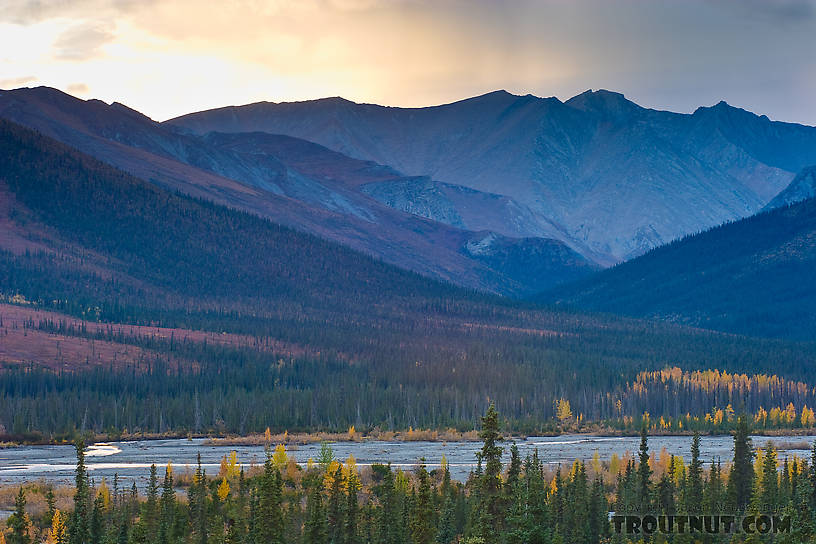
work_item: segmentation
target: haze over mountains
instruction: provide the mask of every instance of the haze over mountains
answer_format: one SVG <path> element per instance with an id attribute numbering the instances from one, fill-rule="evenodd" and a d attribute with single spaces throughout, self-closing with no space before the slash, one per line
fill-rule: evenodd
<path id="1" fill-rule="evenodd" d="M 587 310 L 666 320 L 706 328 L 751 335 L 784 337 L 812 341 L 816 330 L 816 287 L 813 280 L 816 276 L 816 199 L 811 198 L 682 239 L 654 250 L 645 255 L 569 285 L 563 286 L 543 295 L 540 299 L 574 306 Z"/>
<path id="2" fill-rule="evenodd" d="M 469 231 L 393 209 L 370 197 L 363 188 L 383 182 L 415 183 L 390 167 L 350 158 L 313 143 L 285 136 L 262 134 L 188 136 L 119 104 L 108 105 L 96 100 L 83 101 L 51 88 L 39 88 L 0 92 L 0 116 L 46 134 L 140 178 L 174 190 L 259 214 L 276 222 L 337 241 L 425 275 L 477 289 L 517 295 L 530 294 L 596 270 L 598 266 L 555 239 L 508 238 L 488 232 Z"/>
<path id="3" fill-rule="evenodd" d="M 151 183 L 251 213 L 338 242 L 413 271 L 462 286 L 514 296 L 530 296 L 585 277 L 580 286 L 594 285 L 596 270 L 638 256 L 668 242 L 767 210 L 801 201 L 815 195 L 816 127 L 776 122 L 721 102 L 688 115 L 645 109 L 611 91 L 588 91 L 567 101 L 515 95 L 500 91 L 442 106 L 414 109 L 358 104 L 337 98 L 294 103 L 262 103 L 206 111 L 159 123 L 123 105 L 80 100 L 53 89 L 43 87 L 0 92 L 0 116 L 34 129 Z M 742 305 L 738 316 L 715 315 L 703 288 L 672 258 L 661 260 L 649 255 L 635 262 L 651 280 L 638 282 L 643 304 L 622 308 L 608 300 L 638 299 L 637 292 L 612 294 L 625 286 L 557 291 L 547 299 L 593 308 L 757 334 L 783 334 L 771 324 L 751 328 L 733 324 L 754 314 Z M 751 281 L 728 283 L 742 265 L 719 266 L 716 243 L 736 244 L 730 237 L 707 237 L 704 245 L 714 261 L 697 263 L 734 297 L 773 277 L 774 266 L 755 267 Z M 690 292 L 681 309 L 661 298 L 668 292 L 655 273 Z M 766 219 L 784 231 L 783 214 Z M 782 248 L 784 241 L 763 259 L 787 254 Z M 620 267 L 596 280 L 608 285 Z M 746 241 L 743 265 L 755 249 Z M 800 330 L 810 331 L 813 325 L 805 319 Z M 799 315 L 793 305 L 785 320 Z M 751 229 L 735 230 L 749 236 L 757 236 Z"/>
<path id="4" fill-rule="evenodd" d="M 645 397 L 631 386 L 639 372 L 677 365 L 693 371 L 714 367 L 731 372 L 773 372 L 797 379 L 811 378 L 816 346 L 737 336 L 639 320 L 559 311 L 444 284 L 368 257 L 343 246 L 216 204 L 180 195 L 138 179 L 59 142 L 11 122 L 0 121 L 0 344 L 0 424 L 16 433 L 69 433 L 85 427 L 97 431 L 228 433 L 261 432 L 271 424 L 287 430 L 390 428 L 470 428 L 477 423 L 486 399 L 495 401 L 513 429 L 531 433 L 554 429 L 555 399 L 569 398 L 573 409 L 590 421 L 640 416 L 645 410 L 676 418 L 683 414 L 661 386 Z M 715 402 L 710 396 L 698 401 L 705 411 Z"/>
<path id="5" fill-rule="evenodd" d="M 354 103 L 338 98 L 296 103 L 260 103 L 191 114 L 166 122 L 192 133 L 266 131 L 311 140 L 348 155 L 387 164 L 409 176 L 428 176 L 426 182 L 395 180 L 368 187 L 368 192 L 386 204 L 417 213 L 417 202 L 434 202 L 436 206 L 424 205 L 419 212 L 445 223 L 461 225 L 473 230 L 490 229 L 506 235 L 555 237 L 593 261 L 606 265 L 625 260 L 684 235 L 756 213 L 785 188 L 802 168 L 816 163 L 816 128 L 771 121 L 722 102 L 687 115 L 642 108 L 615 92 L 586 92 L 563 103 L 556 99 L 514 95 L 501 91 L 438 107 L 406 109 Z"/>

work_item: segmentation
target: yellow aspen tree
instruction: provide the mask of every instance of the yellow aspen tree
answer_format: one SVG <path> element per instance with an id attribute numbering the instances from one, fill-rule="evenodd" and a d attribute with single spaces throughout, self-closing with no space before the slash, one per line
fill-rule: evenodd
<path id="1" fill-rule="evenodd" d="M 217 490 L 218 497 L 222 502 L 226 500 L 230 492 L 230 487 L 227 479 L 223 477 L 222 481 Z"/>
<path id="2" fill-rule="evenodd" d="M 288 461 L 288 456 L 286 452 L 284 444 L 278 444 L 275 448 L 274 452 L 272 456 L 272 461 L 275 467 L 280 471 L 282 471 L 286 465 Z"/>
<path id="3" fill-rule="evenodd" d="M 560 422 L 564 423 L 572 419 L 572 414 L 569 400 L 561 398 L 561 399 L 556 400 L 556 417 Z"/>

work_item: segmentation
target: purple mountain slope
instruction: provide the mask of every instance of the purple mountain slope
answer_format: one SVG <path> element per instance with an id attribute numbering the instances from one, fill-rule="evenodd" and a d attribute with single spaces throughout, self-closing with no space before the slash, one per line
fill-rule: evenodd
<path id="1" fill-rule="evenodd" d="M 348 157 L 316 144 L 287 136 L 264 134 L 210 134 L 205 137 L 183 134 L 122 105 L 80 100 L 53 89 L 39 88 L 0 92 L 0 116 L 44 133 L 141 178 L 175 190 L 255 213 L 286 225 L 332 239 L 420 273 L 474 288 L 508 294 L 522 295 L 590 273 L 599 268 L 558 240 L 505 235 L 464 229 L 393 209 L 369 195 L 365 187 L 412 182 L 393 168 Z M 473 244 L 482 245 L 485 239 L 492 240 L 481 252 L 472 251 Z M 514 265 L 513 259 L 525 262 L 526 271 Z"/>
<path id="2" fill-rule="evenodd" d="M 788 185 L 802 167 L 816 163 L 816 128 L 772 121 L 723 103 L 685 115 L 642 108 L 617 93 L 590 90 L 563 103 L 556 99 L 513 95 L 501 90 L 467 100 L 430 108 L 397 108 L 355 103 L 339 98 L 292 103 L 259 103 L 195 113 L 165 122 L 188 134 L 259 131 L 282 134 L 313 141 L 352 157 L 387 164 L 411 179 L 365 187 L 369 195 L 395 208 L 473 230 L 487 229 L 511 236 L 545 236 L 559 239 L 597 263 L 609 264 L 630 258 L 684 235 L 757 213 Z M 477 191 L 478 198 L 465 197 L 467 189 Z"/>

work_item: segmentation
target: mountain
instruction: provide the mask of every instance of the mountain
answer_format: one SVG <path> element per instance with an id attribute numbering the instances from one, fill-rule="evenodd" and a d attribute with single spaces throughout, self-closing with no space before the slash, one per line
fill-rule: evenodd
<path id="1" fill-rule="evenodd" d="M 758 212 L 791 182 L 796 172 L 816 162 L 816 128 L 773 121 L 722 102 L 710 108 L 700 108 L 691 115 L 644 109 L 618 93 L 589 90 L 567 101 L 499 91 L 450 104 L 425 108 L 398 108 L 355 103 L 339 98 L 290 103 L 266 102 L 194 113 L 165 122 L 186 134 L 264 132 L 288 135 L 315 142 L 351 157 L 386 164 L 409 177 L 405 180 L 368 185 L 365 192 L 387 205 L 472 230 L 490 230 L 506 236 L 554 238 L 603 266 L 626 260 L 674 239 Z"/>
<path id="2" fill-rule="evenodd" d="M 791 183 L 770 202 L 765 209 L 772 209 L 801 201 L 816 196 L 816 166 L 811 166 L 800 171 Z"/>
<path id="3" fill-rule="evenodd" d="M 556 289 L 538 298 L 543 301 L 589 310 L 662 319 L 705 328 L 752 335 L 785 337 L 812 340 L 816 335 L 816 292 L 813 281 L 816 264 L 816 199 L 808 199 L 785 207 L 766 212 L 677 241 L 586 279 Z"/>
<path id="4" fill-rule="evenodd" d="M 780 373 L 796 378 L 811 377 L 816 351 L 812 345 L 739 337 L 672 325 L 546 309 L 531 303 L 480 293 L 423 277 L 333 242 L 280 225 L 258 216 L 148 183 L 55 140 L 11 122 L 0 120 L 0 371 L 0 425 L 21 437 L 40 431 L 55 441 L 89 430 L 115 437 L 120 433 L 233 433 L 312 430 L 452 428 L 473 429 L 488 402 L 495 402 L 510 429 L 526 433 L 552 431 L 556 400 L 569 399 L 573 410 L 588 421 L 611 420 L 671 406 L 661 386 L 644 398 L 637 373 L 677 365 L 690 371 L 709 368 Z M 473 243 L 468 250 L 489 260 L 516 253 L 515 242 L 496 240 Z M 714 399 L 701 395 L 693 408 L 709 411 Z M 287 139 L 276 139 L 280 145 L 302 145 Z"/>
<path id="5" fill-rule="evenodd" d="M 575 279 L 596 270 L 598 266 L 555 239 L 544 243 L 528 237 L 500 235 L 488 229 L 469 231 L 462 224 L 439 222 L 434 213 L 403 213 L 378 201 L 376 188 L 409 185 L 417 181 L 387 166 L 351 158 L 319 145 L 292 137 L 262 133 L 186 135 L 117 103 L 109 105 L 97 100 L 82 101 L 54 89 L 41 87 L 0 92 L 0 116 L 34 129 L 156 185 L 260 215 L 291 227 L 336 241 L 427 276 L 478 289 L 513 295 L 528 295 L 565 280 Z M 495 251 L 490 258 L 470 253 L 468 246 L 488 238 L 500 244 L 514 246 L 514 252 Z M 472 202 L 495 197 L 469 190 L 457 201 Z M 534 237 L 546 236 L 547 229 L 542 227 Z M 489 226 L 500 227 L 501 219 L 497 219 Z M 523 261 L 526 269 L 516 266 Z"/>

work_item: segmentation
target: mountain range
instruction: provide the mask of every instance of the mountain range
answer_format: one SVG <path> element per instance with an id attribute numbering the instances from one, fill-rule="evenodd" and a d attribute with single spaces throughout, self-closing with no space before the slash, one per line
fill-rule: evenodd
<path id="1" fill-rule="evenodd" d="M 678 365 L 685 369 L 777 373 L 795 379 L 811 379 L 816 345 L 751 338 L 650 321 L 561 310 L 465 289 L 413 273 L 335 243 L 202 198 L 194 198 L 140 179 L 62 143 L 10 121 L 0 120 L 0 376 L 0 424 L 20 439 L 56 439 L 89 429 L 115 437 L 121 432 L 198 434 L 263 432 L 268 426 L 278 430 L 415 429 L 474 428 L 488 401 L 497 403 L 509 428 L 526 433 L 553 431 L 556 400 L 569 399 L 578 423 L 608 421 L 625 426 L 645 411 L 676 418 L 692 409 L 695 417 L 720 401 L 707 394 L 680 410 L 662 386 L 647 394 L 635 382 L 639 372 Z M 753 411 L 777 389 L 749 399 Z M 775 404 L 791 397 L 773 397 Z"/>
<path id="2" fill-rule="evenodd" d="M 606 311 L 749 334 L 806 338 L 816 326 L 807 316 L 810 306 L 808 275 L 811 206 L 800 202 L 816 195 L 816 127 L 776 122 L 721 102 L 686 114 L 646 109 L 611 91 L 587 91 L 567 101 L 497 92 L 441 106 L 411 109 L 358 104 L 339 98 L 290 103 L 260 103 L 195 113 L 160 123 L 121 104 L 81 100 L 49 87 L 0 91 L 0 117 L 28 127 L 162 189 L 240 210 L 357 250 L 372 257 L 437 280 L 481 291 L 533 299 L 596 311 Z M 32 235 L 16 227 L 0 237 L 5 250 L 29 243 Z M 759 286 L 765 286 L 761 300 L 749 302 Z M 789 284 L 806 289 L 791 299 Z"/>
<path id="3" fill-rule="evenodd" d="M 627 260 L 682 236 L 757 213 L 788 185 L 800 170 L 816 163 L 816 128 L 773 121 L 722 102 L 687 115 L 642 108 L 620 94 L 602 90 L 586 92 L 561 103 L 558 99 L 515 95 L 502 91 L 436 107 L 409 109 L 354 103 L 338 98 L 296 103 L 260 103 L 189 114 L 166 122 L 191 134 L 261 131 L 306 139 L 356 158 L 384 163 L 409 176 L 427 176 L 423 182 L 394 180 L 367 186 L 368 193 L 387 205 L 473 230 L 492 230 L 507 236 L 556 238 L 597 264 L 608 265 Z"/>
<path id="4" fill-rule="evenodd" d="M 597 311 L 677 322 L 698 327 L 749 335 L 783 337 L 812 341 L 816 330 L 816 288 L 813 282 L 816 265 L 816 199 L 810 198 L 682 239 L 656 249 L 642 256 L 582 280 L 556 288 L 538 298 L 543 301 Z"/>
<path id="5" fill-rule="evenodd" d="M 536 237 L 508 237 L 492 231 L 473 231 L 394 209 L 372 198 L 366 189 L 382 183 L 417 184 L 423 181 L 405 176 L 388 166 L 351 158 L 317 144 L 292 137 L 264 133 L 191 135 L 181 134 L 173 126 L 160 124 L 118 103 L 109 105 L 97 100 L 83 101 L 51 88 L 40 88 L 0 92 L 0 116 L 38 131 L 149 182 L 176 191 L 254 213 L 294 228 L 336 241 L 402 267 L 439 279 L 476 289 L 515 295 L 531 294 L 597 270 L 599 266 L 556 239 Z"/>

